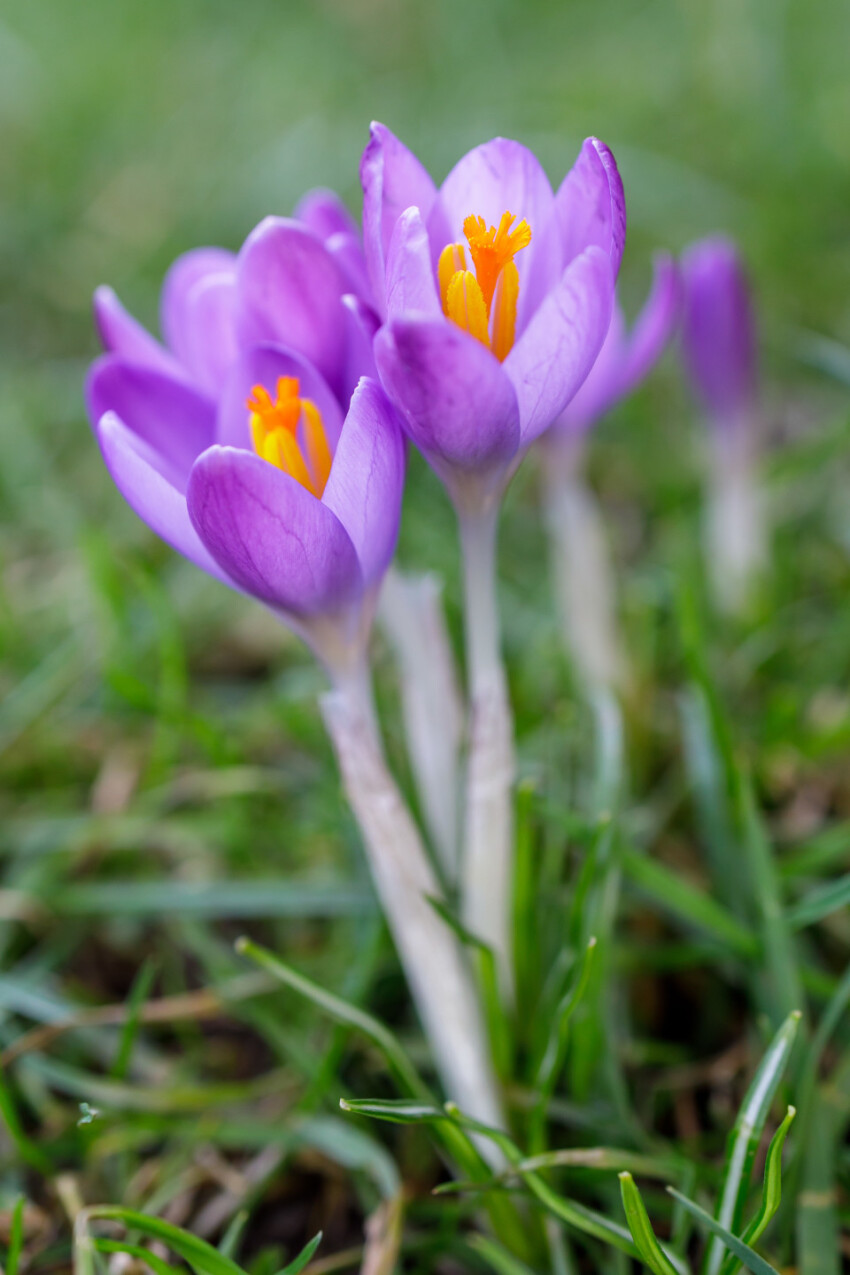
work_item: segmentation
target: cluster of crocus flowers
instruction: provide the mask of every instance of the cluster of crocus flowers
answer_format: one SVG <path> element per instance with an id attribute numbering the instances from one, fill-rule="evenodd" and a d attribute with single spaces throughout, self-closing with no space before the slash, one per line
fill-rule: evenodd
<path id="1" fill-rule="evenodd" d="M 416 157 L 388 129 L 376 123 L 362 159 L 363 236 L 335 195 L 309 194 L 292 218 L 267 217 L 236 253 L 204 247 L 179 258 L 164 281 L 161 342 L 132 319 L 108 288 L 95 295 L 96 322 L 106 352 L 93 366 L 87 388 L 89 410 L 107 467 L 127 501 L 155 532 L 207 573 L 264 604 L 306 640 L 326 667 L 333 688 L 322 705 L 350 800 L 363 832 L 373 876 L 448 1093 L 480 1119 L 494 1125 L 503 1117 L 474 986 L 456 936 L 429 903 L 441 888 L 413 820 L 386 767 L 368 688 L 367 646 L 379 591 L 394 552 L 401 511 L 407 440 L 419 448 L 445 485 L 459 515 L 466 595 L 467 755 L 465 821 L 459 878 L 464 924 L 497 956 L 506 994 L 511 991 L 511 930 L 513 730 L 500 649 L 496 583 L 496 530 L 501 497 L 523 456 L 538 439 L 559 456 L 648 372 L 669 338 L 678 306 L 678 275 L 664 258 L 641 316 L 628 334 L 614 298 L 625 235 L 625 201 L 616 162 L 604 143 L 589 138 L 556 191 L 533 153 L 516 142 L 496 138 L 464 155 L 439 188 Z M 440 819 L 433 783 L 451 774 L 460 729 L 453 674 L 433 589 L 411 593 L 398 579 L 387 593 L 425 619 L 393 626 L 395 641 L 408 644 L 409 666 L 428 670 L 428 632 L 438 635 L 441 693 L 407 705 L 421 732 L 416 752 L 430 776 L 430 816 L 446 877 L 454 864 L 454 818 Z M 551 465 L 550 493 L 564 469 Z M 437 732 L 453 736 L 448 751 Z"/>

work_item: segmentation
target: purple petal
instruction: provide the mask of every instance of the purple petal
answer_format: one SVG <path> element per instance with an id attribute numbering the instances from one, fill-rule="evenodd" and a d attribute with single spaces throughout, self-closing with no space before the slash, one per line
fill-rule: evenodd
<path id="1" fill-rule="evenodd" d="M 301 616 L 340 610 L 362 593 L 363 580 L 355 549 L 335 514 L 289 475 L 249 452 L 216 446 L 208 450 L 193 466 L 187 497 L 191 521 L 211 555 L 242 589 L 272 606 Z"/>
<path id="2" fill-rule="evenodd" d="M 617 402 L 633 391 L 647 375 L 665 349 L 677 321 L 680 302 L 680 288 L 678 271 L 674 261 L 668 255 L 659 255 L 654 264 L 653 285 L 631 332 L 627 335 L 621 313 L 616 307 L 603 347 L 587 378 L 568 405 L 556 426 L 576 431 L 587 429 L 610 410 Z"/>
<path id="3" fill-rule="evenodd" d="M 320 238 L 325 240 L 338 233 L 349 234 L 359 237 L 357 224 L 345 205 L 336 193 L 329 189 L 317 188 L 306 193 L 296 206 L 293 215 L 294 219 L 304 224 Z"/>
<path id="4" fill-rule="evenodd" d="M 359 237 L 354 234 L 340 232 L 331 236 L 325 241 L 327 249 L 336 264 L 343 282 L 345 292 L 357 295 L 368 301 L 372 294 L 365 259 Z"/>
<path id="5" fill-rule="evenodd" d="M 349 294 L 343 297 L 343 303 L 346 325 L 346 368 L 344 401 L 349 401 L 353 392 L 362 376 L 368 376 L 377 379 L 373 350 L 374 337 L 380 325 L 380 321 L 374 311 L 357 296 Z"/>
<path id="6" fill-rule="evenodd" d="M 335 391 L 340 388 L 344 347 L 344 321 L 340 300 L 345 288 L 338 269 L 322 241 L 310 231 L 293 220 L 268 217 L 251 233 L 240 252 L 237 266 L 238 324 L 241 341 L 246 345 L 274 342 L 295 350 L 316 366 Z"/>
<path id="7" fill-rule="evenodd" d="M 331 450 L 335 446 L 341 430 L 343 417 L 337 399 L 317 370 L 296 352 L 272 345 L 260 345 L 245 351 L 232 367 L 218 405 L 216 440 L 220 445 L 253 451 L 249 422 L 250 412 L 246 405 L 255 385 L 262 385 L 274 399 L 278 379 L 282 377 L 298 377 L 301 397 L 312 400 L 320 411 Z"/>
<path id="8" fill-rule="evenodd" d="M 147 444 L 112 412 L 103 416 L 95 428 L 106 467 L 122 495 L 137 515 L 159 536 L 185 557 L 216 578 L 236 587 L 207 552 L 190 521 L 185 494 L 174 487 L 162 473 Z"/>
<path id="9" fill-rule="evenodd" d="M 755 322 L 747 279 L 735 245 L 731 241 L 719 237 L 702 241 L 691 246 L 682 257 L 682 275 L 684 288 L 683 347 L 686 365 L 695 390 L 710 414 L 722 421 L 734 419 L 750 409 L 756 394 L 757 362 Z"/>
<path id="10" fill-rule="evenodd" d="M 441 312 L 428 235 L 419 209 L 411 206 L 398 219 L 388 250 L 386 273 L 386 296 L 387 314 L 390 319 L 404 315 L 417 313 L 436 318 Z"/>
<path id="11" fill-rule="evenodd" d="M 445 319 L 404 319 L 391 320 L 378 334 L 375 341 L 375 359 L 384 386 L 401 413 L 408 437 L 430 458 L 451 467 L 469 471 L 500 467 L 515 455 L 520 441 L 519 416 L 515 392 L 501 364 L 481 343 Z"/>
<path id="12" fill-rule="evenodd" d="M 93 303 L 95 324 L 105 352 L 122 356 L 129 361 L 156 368 L 174 375 L 180 375 L 180 365 L 164 347 L 125 309 L 112 289 L 102 285 L 95 291 Z"/>
<path id="13" fill-rule="evenodd" d="M 370 139 L 362 156 L 360 174 L 364 194 L 363 213 L 364 248 L 375 300 L 383 313 L 385 290 L 385 266 L 386 256 L 397 219 L 406 208 L 417 206 L 426 221 L 436 197 L 436 189 L 430 176 L 416 157 L 382 124 L 375 122 L 370 127 Z"/>
<path id="14" fill-rule="evenodd" d="M 212 403 L 183 381 L 150 367 L 134 364 L 115 355 L 106 355 L 97 360 L 91 368 L 86 387 L 88 415 L 95 425 L 106 413 L 113 413 L 147 445 L 149 458 L 163 476 L 179 491 L 185 491 L 190 469 L 198 455 L 215 441 L 215 410 Z"/>
<path id="15" fill-rule="evenodd" d="M 556 283 L 562 268 L 561 252 L 553 192 L 547 176 L 533 152 L 516 141 L 498 138 L 469 151 L 451 171 L 440 189 L 438 208 L 447 228 L 447 237 L 441 241 L 435 216 L 429 223 L 429 233 L 436 258 L 446 242 L 464 242 L 463 221 L 469 215 L 483 216 L 488 225 L 498 226 L 501 216 L 507 211 L 528 222 L 532 232 L 532 242 L 515 257 L 521 283 L 516 326 L 521 331 L 547 291 Z"/>
<path id="16" fill-rule="evenodd" d="M 560 224 L 564 264 L 568 263 L 590 246 L 599 246 L 610 258 L 615 279 L 619 269 L 626 237 L 626 209 L 622 182 L 612 152 L 598 139 L 591 137 L 584 142 L 576 161 L 556 194 L 557 213 Z"/>
<path id="17" fill-rule="evenodd" d="M 322 502 L 335 513 L 346 530 L 357 552 L 365 582 L 369 585 L 381 577 L 392 559 L 398 534 L 405 473 L 405 446 L 398 419 L 386 395 L 376 382 L 364 378 L 356 389 L 344 424 Z"/>
<path id="18" fill-rule="evenodd" d="M 179 345 L 181 360 L 204 391 L 214 396 L 220 391 L 229 370 L 238 355 L 238 342 L 236 328 L 236 290 L 235 275 L 231 273 L 210 274 L 198 280 L 185 296 L 184 304 L 186 320 Z"/>
<path id="19" fill-rule="evenodd" d="M 232 252 L 216 247 L 202 247 L 188 252 L 176 259 L 166 274 L 161 297 L 161 324 L 165 341 L 181 362 L 188 332 L 192 323 L 191 307 L 186 303 L 196 284 L 210 276 L 225 274 L 233 275 L 237 258 Z"/>
<path id="20" fill-rule="evenodd" d="M 552 424 L 584 380 L 598 355 L 608 330 L 613 308 L 614 282 L 609 259 L 599 248 L 592 247 L 575 260 L 566 269 L 557 285 L 547 296 L 502 366 L 514 385 L 519 405 L 523 444 L 527 444 Z"/>

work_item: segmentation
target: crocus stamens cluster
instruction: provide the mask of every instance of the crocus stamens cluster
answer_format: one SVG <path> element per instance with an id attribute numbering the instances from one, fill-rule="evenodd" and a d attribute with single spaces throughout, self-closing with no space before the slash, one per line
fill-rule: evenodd
<path id="1" fill-rule="evenodd" d="M 484 217 L 471 215 L 464 219 L 463 227 L 474 269 L 467 271 L 465 247 L 460 243 L 451 243 L 443 249 L 438 262 L 438 277 L 443 313 L 460 327 L 477 339 L 503 361 L 514 345 L 517 304 L 519 293 L 519 274 L 513 257 L 531 242 L 531 230 L 525 219 L 512 229 L 516 217 L 507 210 L 500 219 L 498 228 L 492 225 L 488 228 Z"/>
<path id="2" fill-rule="evenodd" d="M 250 427 L 254 449 L 257 455 L 287 473 L 315 496 L 321 499 L 331 471 L 332 456 L 320 410 L 313 401 L 300 396 L 300 383 L 298 377 L 280 377 L 277 382 L 276 397 L 274 401 L 264 386 L 256 384 L 245 404 L 250 412 Z"/>

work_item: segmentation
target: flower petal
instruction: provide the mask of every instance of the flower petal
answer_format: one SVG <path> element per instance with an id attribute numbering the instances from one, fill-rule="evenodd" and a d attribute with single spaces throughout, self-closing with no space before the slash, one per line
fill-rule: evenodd
<path id="1" fill-rule="evenodd" d="M 552 424 L 585 379 L 599 353 L 610 324 L 613 306 L 614 284 L 609 257 L 594 246 L 574 260 L 566 269 L 557 285 L 547 296 L 502 366 L 513 383 L 519 404 L 523 443 L 527 444 Z"/>
<path id="2" fill-rule="evenodd" d="M 340 611 L 363 591 L 363 580 L 355 549 L 343 526 L 331 510 L 287 474 L 253 454 L 240 450 L 215 446 L 203 454 L 193 467 L 187 496 L 190 519 L 202 541 L 217 562 L 241 588 L 271 606 L 300 616 Z"/>
<path id="3" fill-rule="evenodd" d="M 560 225 L 564 265 L 568 264 L 589 246 L 598 245 L 610 258 L 615 279 L 619 269 L 626 237 L 626 209 L 622 181 L 612 153 L 599 139 L 592 137 L 585 140 L 575 164 L 566 176 L 556 195 L 557 214 Z"/>
<path id="4" fill-rule="evenodd" d="M 405 314 L 418 313 L 435 318 L 442 313 L 438 295 L 429 239 L 420 210 L 414 206 L 404 211 L 398 219 L 388 248 L 386 274 L 386 303 L 388 318 L 394 318 Z"/>
<path id="5" fill-rule="evenodd" d="M 184 362 L 184 353 L 192 325 L 192 315 L 188 300 L 192 291 L 198 283 L 209 276 L 234 273 L 236 258 L 233 253 L 219 247 L 202 247 L 190 251 L 177 258 L 167 272 L 162 290 L 160 312 L 161 326 L 166 343 L 180 361 Z"/>
<path id="6" fill-rule="evenodd" d="M 379 319 L 370 306 L 357 296 L 348 293 L 343 299 L 346 327 L 346 368 L 344 401 L 349 401 L 353 392 L 362 376 L 369 376 L 377 379 L 373 350 L 374 337 L 380 325 Z"/>
<path id="7" fill-rule="evenodd" d="M 181 554 L 211 575 L 232 587 L 236 587 L 209 554 L 191 523 L 184 493 L 171 484 L 161 471 L 147 443 L 123 423 L 117 415 L 108 411 L 95 427 L 102 454 L 109 473 L 124 498 L 138 516 L 159 536 Z"/>
<path id="8" fill-rule="evenodd" d="M 383 314 L 385 293 L 385 262 L 396 221 L 403 211 L 412 206 L 418 207 L 426 221 L 436 198 L 436 188 L 430 176 L 417 158 L 382 124 L 375 122 L 370 127 L 370 139 L 362 156 L 360 174 L 364 194 L 363 215 L 364 249 L 375 300 Z"/>
<path id="9" fill-rule="evenodd" d="M 316 188 L 306 193 L 298 203 L 293 214 L 294 219 L 305 225 L 320 238 L 325 240 L 338 233 L 351 234 L 358 238 L 358 228 L 355 220 L 343 202 L 334 191 L 324 188 Z"/>
<path id="10" fill-rule="evenodd" d="M 316 366 L 335 391 L 340 388 L 344 347 L 344 322 L 340 300 L 346 289 L 337 267 L 322 240 L 295 220 L 267 217 L 248 237 L 239 255 L 237 268 L 238 326 L 243 345 L 274 342 L 295 350 Z"/>
<path id="11" fill-rule="evenodd" d="M 736 246 L 729 239 L 714 237 L 695 243 L 683 254 L 681 262 L 684 293 L 682 340 L 686 365 L 694 388 L 707 410 L 719 421 L 732 421 L 749 411 L 756 396 L 757 372 L 757 343 L 755 323 L 748 283 Z"/>
<path id="12" fill-rule="evenodd" d="M 91 368 L 86 385 L 86 399 L 90 418 L 95 425 L 107 412 L 113 413 L 147 445 L 149 458 L 163 476 L 179 491 L 185 491 L 190 469 L 198 455 L 215 441 L 215 410 L 212 402 L 183 381 L 151 367 L 135 364 L 117 355 L 106 355 L 97 360 Z"/>
<path id="13" fill-rule="evenodd" d="M 404 318 L 391 321 L 379 331 L 375 341 L 375 359 L 384 387 L 402 415 L 406 433 L 442 473 L 448 467 L 471 471 L 504 465 L 515 455 L 520 442 L 519 417 L 516 394 L 502 366 L 482 344 L 445 319 Z"/>
<path id="14" fill-rule="evenodd" d="M 95 325 L 104 350 L 108 353 L 119 355 L 130 361 L 168 372 L 172 375 L 180 375 L 180 366 L 176 359 L 125 309 L 112 289 L 102 285 L 95 292 L 93 302 Z"/>
<path id="15" fill-rule="evenodd" d="M 383 390 L 375 381 L 364 378 L 355 390 L 341 434 L 322 502 L 335 513 L 346 530 L 357 552 L 365 581 L 368 586 L 381 577 L 392 559 L 398 534 L 405 473 L 405 445 L 398 418 Z"/>
<path id="16" fill-rule="evenodd" d="M 199 279 L 187 293 L 185 299 L 185 326 L 181 335 L 180 348 L 181 359 L 203 390 L 213 395 L 219 392 L 229 370 L 238 355 L 238 341 L 236 329 L 236 290 L 235 275 L 231 273 L 210 274 Z"/>
<path id="17" fill-rule="evenodd" d="M 372 294 L 364 255 L 358 235 L 340 232 L 329 237 L 325 242 L 328 251 L 336 264 L 340 274 L 345 292 L 357 295 L 368 301 Z"/>
<path id="18" fill-rule="evenodd" d="M 446 237 L 441 239 L 436 218 L 432 213 L 429 230 L 435 261 L 446 242 L 463 242 L 463 220 L 470 215 L 482 216 L 489 225 L 497 226 L 504 212 L 509 211 L 518 219 L 526 219 L 532 231 L 531 243 L 516 256 L 520 282 L 517 329 L 520 333 L 547 291 L 556 283 L 562 269 L 561 252 L 553 192 L 547 176 L 533 152 L 516 141 L 498 138 L 469 151 L 451 171 L 440 189 L 438 208 L 446 227 Z"/>
<path id="19" fill-rule="evenodd" d="M 298 377 L 300 397 L 312 400 L 320 412 L 329 444 L 333 450 L 339 436 L 343 418 L 337 399 L 317 370 L 294 351 L 270 344 L 254 346 L 243 353 L 232 367 L 219 400 L 216 439 L 220 445 L 253 451 L 249 422 L 250 414 L 246 402 L 255 385 L 262 385 L 274 398 L 278 379 L 282 377 Z"/>

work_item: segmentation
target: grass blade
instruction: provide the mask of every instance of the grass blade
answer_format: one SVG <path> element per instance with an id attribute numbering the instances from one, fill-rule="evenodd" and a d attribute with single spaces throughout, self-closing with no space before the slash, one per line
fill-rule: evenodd
<path id="1" fill-rule="evenodd" d="M 297 1256 L 293 1261 L 279 1271 L 276 1275 L 298 1275 L 304 1268 L 311 1259 L 318 1248 L 323 1237 L 323 1233 L 320 1231 L 308 1243 Z"/>
<path id="2" fill-rule="evenodd" d="M 751 1245 L 758 1240 L 779 1208 L 782 1192 L 782 1153 L 785 1139 L 796 1114 L 796 1108 L 789 1106 L 785 1116 L 771 1141 L 766 1159 L 762 1200 L 760 1208 L 744 1232 L 742 1238 L 745 1243 Z M 734 1275 L 740 1265 L 733 1256 L 726 1258 L 721 1268 L 721 1275 Z"/>
<path id="3" fill-rule="evenodd" d="M 119 1221 L 129 1229 L 160 1241 L 180 1257 L 199 1275 L 245 1275 L 238 1265 L 207 1242 L 178 1227 L 159 1218 L 119 1206 L 95 1206 L 84 1211 L 80 1216 L 82 1221 L 81 1232 L 78 1236 L 78 1245 L 88 1238 L 87 1233 L 88 1222 L 99 1220 Z"/>
<path id="4" fill-rule="evenodd" d="M 25 1204 L 25 1200 L 22 1195 L 16 1202 L 12 1210 L 9 1241 L 9 1245 L 4 1265 L 5 1275 L 17 1275 L 19 1263 L 23 1245 L 23 1216 Z"/>
<path id="5" fill-rule="evenodd" d="M 793 1011 L 777 1032 L 758 1068 L 739 1112 L 728 1142 L 724 1178 L 717 1213 L 717 1221 L 722 1231 L 738 1232 L 749 1185 L 753 1160 L 774 1097 L 788 1062 L 802 1016 L 799 1011 Z M 715 1231 L 715 1237 L 709 1242 L 704 1267 L 705 1275 L 718 1275 L 722 1264 L 724 1242 Z"/>
<path id="6" fill-rule="evenodd" d="M 668 1192 L 679 1204 L 687 1212 L 710 1231 L 719 1245 L 726 1248 L 735 1255 L 744 1267 L 754 1275 L 781 1275 L 776 1269 L 740 1239 L 731 1233 L 697 1204 L 671 1187 L 667 1187 Z"/>
<path id="7" fill-rule="evenodd" d="M 140 1022 L 142 1008 L 149 995 L 156 971 L 156 964 L 150 959 L 144 962 L 132 986 L 127 1002 L 127 1017 L 123 1025 L 115 1060 L 110 1070 L 110 1076 L 116 1080 L 123 1080 L 127 1073 Z"/>
<path id="8" fill-rule="evenodd" d="M 631 1174 L 625 1170 L 619 1174 L 622 1200 L 628 1225 L 636 1246 L 644 1263 L 656 1275 L 681 1275 L 662 1249 L 655 1235 L 641 1196 Z"/>
<path id="9" fill-rule="evenodd" d="M 802 929 L 823 919 L 834 912 L 850 904 L 850 873 L 825 886 L 813 891 L 786 911 L 785 918 L 787 925 L 793 929 Z"/>

